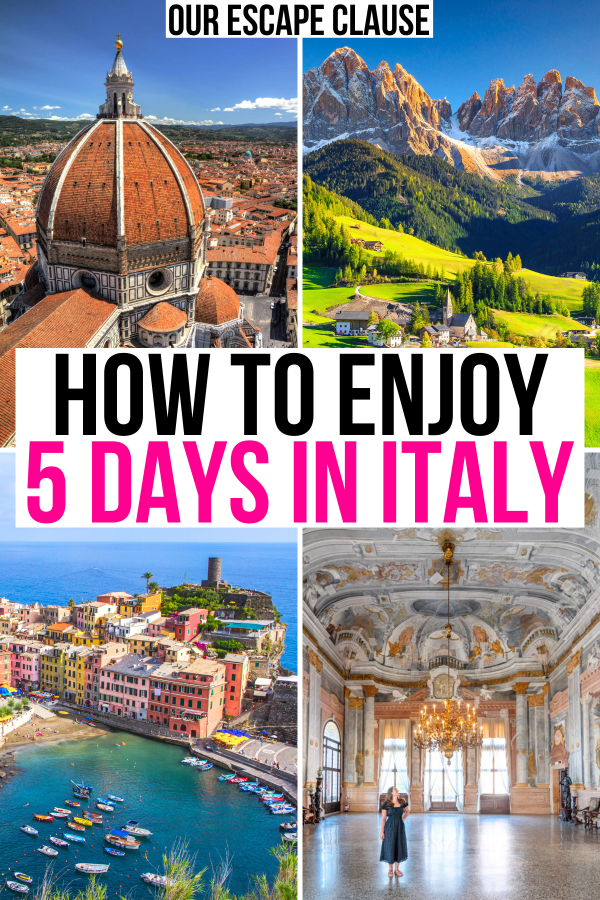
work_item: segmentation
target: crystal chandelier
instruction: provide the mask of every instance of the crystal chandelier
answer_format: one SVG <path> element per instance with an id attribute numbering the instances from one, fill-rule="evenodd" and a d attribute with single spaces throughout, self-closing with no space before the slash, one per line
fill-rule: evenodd
<path id="1" fill-rule="evenodd" d="M 464 710 L 461 705 L 461 700 L 445 699 L 439 713 L 434 702 L 432 711 L 428 711 L 427 703 L 422 708 L 414 742 L 418 749 L 437 750 L 444 754 L 449 766 L 454 752 L 480 747 L 482 743 L 482 727 L 478 731 L 475 705 L 467 704 Z M 443 544 L 444 564 L 447 569 L 447 622 L 444 628 L 448 641 L 447 655 L 448 685 L 450 682 L 450 642 L 452 631 L 450 620 L 450 571 L 453 559 L 454 545 L 449 540 Z"/>

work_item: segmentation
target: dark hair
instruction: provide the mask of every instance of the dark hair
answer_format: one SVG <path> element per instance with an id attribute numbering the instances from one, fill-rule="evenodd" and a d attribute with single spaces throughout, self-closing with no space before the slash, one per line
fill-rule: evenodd
<path id="1" fill-rule="evenodd" d="M 386 809 L 393 808 L 394 804 L 392 798 L 392 793 L 393 787 L 388 789 L 386 793 L 386 797 L 382 804 L 381 809 Z M 399 805 L 402 809 L 408 805 L 407 801 L 398 793 L 398 797 Z"/>

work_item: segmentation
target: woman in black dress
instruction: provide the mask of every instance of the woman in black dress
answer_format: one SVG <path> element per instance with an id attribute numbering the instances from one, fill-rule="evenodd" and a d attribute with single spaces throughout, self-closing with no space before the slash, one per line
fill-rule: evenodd
<path id="1" fill-rule="evenodd" d="M 398 865 L 408 858 L 406 835 L 404 821 L 409 813 L 408 805 L 400 796 L 395 786 L 388 789 L 386 800 L 382 808 L 381 831 L 382 846 L 379 860 L 389 863 L 389 876 L 395 875 L 400 876 L 404 875 Z"/>

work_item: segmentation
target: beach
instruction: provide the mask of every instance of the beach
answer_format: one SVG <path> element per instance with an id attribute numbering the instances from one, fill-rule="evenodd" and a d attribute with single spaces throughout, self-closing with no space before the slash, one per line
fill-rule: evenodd
<path id="1" fill-rule="evenodd" d="M 43 719 L 35 715 L 31 721 L 20 726 L 14 731 L 7 735 L 6 742 L 0 749 L 0 766 L 5 762 L 4 757 L 10 757 L 14 751 L 36 744 L 44 744 L 64 740 L 82 740 L 102 736 L 111 730 L 107 727 L 96 724 L 94 728 L 86 724 L 77 724 L 75 720 L 83 718 L 83 713 L 76 713 L 68 711 L 68 715 L 56 714 L 52 717 Z"/>

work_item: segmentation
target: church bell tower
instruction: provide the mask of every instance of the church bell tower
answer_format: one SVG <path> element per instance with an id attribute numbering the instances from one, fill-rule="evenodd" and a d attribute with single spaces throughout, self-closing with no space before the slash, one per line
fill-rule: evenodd
<path id="1" fill-rule="evenodd" d="M 444 305 L 442 311 L 442 321 L 443 325 L 450 326 L 453 315 L 453 308 L 451 294 L 448 288 Z"/>
<path id="2" fill-rule="evenodd" d="M 132 91 L 134 85 L 131 72 L 127 68 L 121 52 L 123 44 L 118 33 L 115 45 L 117 52 L 111 69 L 107 74 L 105 85 L 107 92 L 106 102 L 100 107 L 98 118 L 141 118 L 140 106 L 134 103 Z"/>

